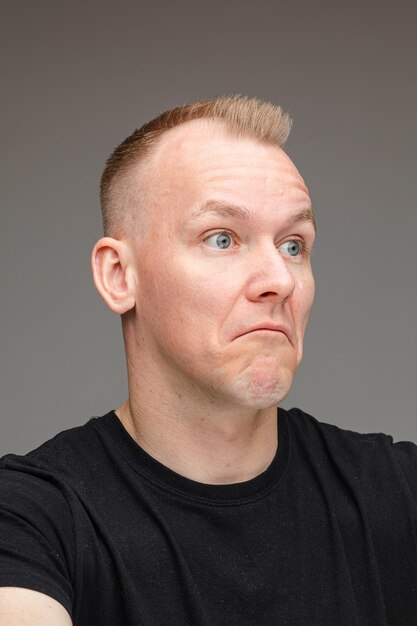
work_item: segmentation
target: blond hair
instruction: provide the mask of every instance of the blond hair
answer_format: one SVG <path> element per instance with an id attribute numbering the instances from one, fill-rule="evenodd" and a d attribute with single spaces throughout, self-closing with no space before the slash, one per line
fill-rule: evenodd
<path id="1" fill-rule="evenodd" d="M 165 132 L 189 121 L 200 119 L 218 120 L 224 123 L 228 131 L 235 136 L 253 138 L 261 142 L 275 144 L 283 148 L 291 129 L 292 122 L 288 114 L 283 112 L 281 107 L 260 100 L 239 95 L 234 95 L 199 101 L 166 111 L 136 130 L 117 147 L 108 159 L 101 178 L 100 197 L 104 230 L 105 234 L 118 234 L 123 228 L 129 203 L 125 194 L 133 167 L 142 162 Z"/>

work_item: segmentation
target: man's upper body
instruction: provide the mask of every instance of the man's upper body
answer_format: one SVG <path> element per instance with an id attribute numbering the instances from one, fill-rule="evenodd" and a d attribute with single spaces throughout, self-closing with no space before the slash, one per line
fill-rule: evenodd
<path id="1" fill-rule="evenodd" d="M 302 177 L 282 148 L 290 127 L 289 119 L 275 106 L 243 98 L 225 98 L 180 108 L 162 115 L 132 134 L 110 157 L 101 183 L 105 235 L 93 248 L 92 263 L 96 287 L 111 309 L 122 317 L 130 397 L 115 413 L 57 440 L 24 460 L 6 461 L 6 472 L 20 496 L 20 505 L 9 502 L 5 517 L 13 517 L 22 551 L 37 554 L 32 563 L 42 579 L 41 563 L 60 580 L 61 591 L 54 593 L 18 577 L 0 592 L 0 607 L 10 624 L 67 623 L 83 624 L 81 605 L 100 616 L 98 604 L 89 599 L 96 593 L 107 610 L 111 585 L 130 620 L 115 612 L 110 623 L 233 623 L 263 623 L 322 623 L 332 614 L 342 623 L 368 623 L 369 611 L 377 610 L 377 623 L 387 623 L 401 604 L 407 620 L 415 606 L 409 597 L 416 574 L 408 560 L 416 553 L 415 452 L 413 446 L 394 452 L 384 437 L 369 447 L 359 435 L 338 435 L 327 444 L 327 429 L 303 417 L 298 421 L 275 409 L 288 392 L 302 353 L 303 337 L 315 291 L 310 259 L 315 230 L 310 198 Z M 405 596 L 400 603 L 386 597 L 385 586 L 395 576 L 397 590 Z M 160 603 L 151 614 L 146 612 L 146 601 L 156 587 Z M 397 556 L 406 560 L 405 575 L 394 561 Z M 51 505 L 57 512 L 56 524 L 50 517 Z M 288 442 L 283 432 L 299 433 Z M 30 516 L 23 513 L 29 498 Z"/>
<path id="2" fill-rule="evenodd" d="M 2 459 L 0 509 L 1 557 L 0 585 L 17 585 L 47 596 L 65 608 L 76 626 L 146 625 L 243 626 L 279 624 L 328 626 L 379 625 L 408 626 L 417 622 L 417 447 L 410 443 L 394 443 L 387 435 L 354 433 L 318 421 L 299 410 L 278 409 L 279 452 L 265 471 L 248 481 L 229 484 L 208 484 L 190 480 L 158 462 L 131 438 L 114 412 L 62 433 L 25 457 L 9 456 Z"/>

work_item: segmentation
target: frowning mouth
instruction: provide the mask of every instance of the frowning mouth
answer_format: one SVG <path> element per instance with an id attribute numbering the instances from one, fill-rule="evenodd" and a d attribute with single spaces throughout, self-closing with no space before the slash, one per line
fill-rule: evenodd
<path id="1" fill-rule="evenodd" d="M 292 345 L 291 335 L 287 327 L 279 325 L 274 325 L 266 324 L 264 325 L 260 325 L 247 329 L 236 336 L 238 338 L 251 334 L 255 333 L 260 334 L 264 333 L 266 335 L 276 335 L 280 334 L 286 336 Z"/>

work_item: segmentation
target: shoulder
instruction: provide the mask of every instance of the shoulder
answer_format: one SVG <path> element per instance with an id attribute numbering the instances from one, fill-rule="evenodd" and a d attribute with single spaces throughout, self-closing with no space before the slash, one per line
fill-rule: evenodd
<path id="1" fill-rule="evenodd" d="M 0 586 L 28 588 L 54 598 L 71 613 L 74 596 L 73 583 L 81 548 L 90 543 L 89 507 L 94 507 L 92 495 L 97 484 L 106 482 L 100 468 L 106 464 L 106 453 L 111 447 L 111 440 L 107 435 L 105 424 L 107 416 L 90 420 L 84 425 L 60 433 L 36 449 L 23 456 L 8 454 L 0 460 Z"/>
<path id="2" fill-rule="evenodd" d="M 112 412 L 104 416 L 90 418 L 84 425 L 75 427 L 61 432 L 35 449 L 24 455 L 9 454 L 0 459 L 0 476 L 16 477 L 18 474 L 25 477 L 28 481 L 37 483 L 43 481 L 55 486 L 58 482 L 67 480 L 74 482 L 86 472 L 90 471 L 105 453 L 106 445 L 106 424 L 114 418 Z"/>
<path id="3" fill-rule="evenodd" d="M 354 454 L 356 450 L 361 449 L 361 453 L 365 450 L 390 449 L 401 452 L 406 450 L 412 455 L 417 453 L 417 446 L 412 442 L 399 442 L 395 443 L 391 435 L 381 432 L 363 433 L 343 428 L 339 426 L 321 421 L 315 417 L 298 408 L 293 408 L 285 411 L 286 417 L 289 422 L 291 430 L 299 437 L 310 440 L 321 441 L 323 445 L 343 446 L 347 452 L 352 451 Z"/>
<path id="4" fill-rule="evenodd" d="M 394 442 L 393 437 L 388 434 L 380 432 L 374 433 L 361 433 L 339 427 L 319 420 L 298 408 L 285 411 L 288 422 L 293 444 L 310 456 L 314 455 L 316 462 L 328 466 L 336 467 L 346 475 L 350 475 L 355 481 L 362 480 L 373 484 L 398 485 L 412 494 L 417 502 L 417 445 L 412 442 Z"/>
<path id="5" fill-rule="evenodd" d="M 92 418 L 84 425 L 61 432 L 34 450 L 25 455 L 9 454 L 0 459 L 0 507 L 2 511 L 9 511 L 17 518 L 22 516 L 33 521 L 38 526 L 53 533 L 57 527 L 64 528 L 71 535 L 72 518 L 86 489 L 86 484 L 91 476 L 100 476 L 100 465 L 104 466 L 106 462 L 106 450 L 110 445 L 102 442 L 101 437 L 106 438 L 106 430 L 98 425 L 101 420 L 106 421 L 107 415 L 100 418 Z"/>
<path id="6" fill-rule="evenodd" d="M 61 432 L 35 449 L 24 455 L 8 454 L 0 459 L 0 508 L 3 516 L 2 524 L 7 511 L 16 519 L 20 518 L 30 522 L 45 534 L 53 535 L 58 527 L 65 528 L 67 533 L 71 534 L 71 501 L 73 501 L 74 486 L 91 460 L 86 452 L 87 448 L 92 448 L 93 433 L 88 421 L 88 424 Z M 77 467 L 77 473 L 73 472 L 73 467 Z"/>

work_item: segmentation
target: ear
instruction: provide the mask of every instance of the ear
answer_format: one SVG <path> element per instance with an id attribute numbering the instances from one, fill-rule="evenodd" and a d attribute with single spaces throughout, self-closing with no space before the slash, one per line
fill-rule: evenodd
<path id="1" fill-rule="evenodd" d="M 130 250 L 125 242 L 109 237 L 103 237 L 94 246 L 91 259 L 94 282 L 98 291 L 112 311 L 119 314 L 123 314 L 135 307 L 135 286 L 134 273 L 130 263 Z"/>

